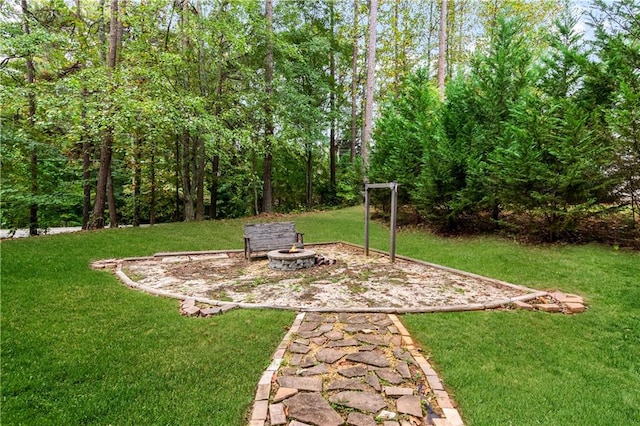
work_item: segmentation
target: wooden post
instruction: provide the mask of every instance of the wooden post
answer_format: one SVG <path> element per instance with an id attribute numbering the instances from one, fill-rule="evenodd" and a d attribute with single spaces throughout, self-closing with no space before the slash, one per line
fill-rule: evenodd
<path id="1" fill-rule="evenodd" d="M 365 183 L 365 215 L 364 244 L 364 248 L 365 256 L 369 256 L 369 211 L 370 209 L 369 184 Z"/>
<path id="2" fill-rule="evenodd" d="M 370 204 L 369 189 L 388 188 L 391 190 L 391 208 L 390 241 L 390 255 L 391 263 L 395 261 L 396 232 L 397 214 L 397 189 L 398 185 L 396 181 L 391 183 L 373 184 L 365 183 L 365 189 L 364 193 L 365 199 L 365 224 L 364 239 L 365 237 L 364 248 L 365 256 L 369 256 L 369 226 Z"/>
<path id="3" fill-rule="evenodd" d="M 390 250 L 390 256 L 392 264 L 395 260 L 396 236 L 397 209 L 397 183 L 393 182 L 391 189 L 391 211 Z"/>

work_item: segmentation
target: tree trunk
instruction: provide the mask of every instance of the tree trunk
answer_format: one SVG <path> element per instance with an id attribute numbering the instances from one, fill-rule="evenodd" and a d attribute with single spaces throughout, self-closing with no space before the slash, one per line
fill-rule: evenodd
<path id="1" fill-rule="evenodd" d="M 337 155 L 336 134 L 335 97 L 336 85 L 335 44 L 335 19 L 334 2 L 330 1 L 330 8 L 331 41 L 330 60 L 330 80 L 331 84 L 330 97 L 330 147 L 330 184 L 331 188 L 335 193 L 336 183 L 336 165 Z"/>
<path id="2" fill-rule="evenodd" d="M 92 146 L 91 142 L 86 135 L 89 132 L 85 132 L 85 139 L 82 144 L 82 162 L 83 184 L 83 217 L 82 228 L 86 230 L 89 224 L 91 212 L 91 154 Z M 87 128 L 86 121 L 86 111 L 83 104 L 81 115 L 82 125 L 85 130 Z M 83 87 L 82 92 L 82 99 L 88 99 L 88 91 L 86 87 Z"/>
<path id="3" fill-rule="evenodd" d="M 221 33 L 218 39 L 218 52 L 217 65 L 216 88 L 216 102 L 214 105 L 214 116 L 218 118 L 221 111 L 221 105 L 225 75 L 223 71 L 224 63 L 224 35 Z M 217 205 L 219 181 L 219 173 L 220 155 L 216 153 L 211 158 L 211 164 L 212 168 L 210 190 L 210 203 L 209 216 L 211 220 L 217 219 Z M 225 0 L 221 5 L 220 9 L 221 13 L 227 13 L 228 4 Z M 217 149 L 222 150 L 221 143 Z"/>
<path id="4" fill-rule="evenodd" d="M 32 56 L 26 57 L 26 76 L 28 104 L 28 121 L 33 138 L 35 134 L 36 99 L 33 87 L 35 80 L 35 70 Z M 35 198 L 38 193 L 38 157 L 37 144 L 32 139 L 32 147 L 30 153 L 30 184 L 31 196 Z M 29 206 L 29 235 L 34 236 L 38 235 L 38 205 L 33 199 Z M 30 34 L 30 29 L 28 17 L 28 7 L 27 0 L 21 0 L 21 4 L 23 23 L 23 30 L 26 35 Z"/>
<path id="5" fill-rule="evenodd" d="M 100 166 L 96 190 L 96 194 L 92 218 L 89 225 L 89 229 L 95 229 L 104 228 L 105 222 L 104 216 L 105 204 L 107 197 L 107 183 L 111 173 L 112 148 L 113 140 L 113 128 L 109 126 L 104 130 L 100 160 Z M 112 72 L 116 64 L 118 36 L 118 0 L 111 0 L 111 11 L 109 37 L 109 49 L 107 57 L 107 78 L 109 86 L 109 92 L 111 92 L 113 83 L 111 82 Z M 112 114 L 112 109 L 108 104 L 107 109 L 107 114 Z"/>
<path id="6" fill-rule="evenodd" d="M 183 127 L 180 137 L 180 149 L 181 153 L 180 172 L 182 187 L 182 199 L 183 205 L 184 221 L 202 220 L 204 216 L 204 192 L 203 188 L 204 182 L 204 140 L 191 129 Z M 191 41 L 188 30 L 188 20 L 192 13 L 190 8 L 191 4 L 187 1 L 182 1 L 182 12 L 180 16 L 181 48 L 183 55 L 187 56 L 191 48 Z M 191 91 L 189 76 L 185 71 L 182 80 L 182 89 L 185 94 Z"/>
<path id="7" fill-rule="evenodd" d="M 432 49 L 431 44 L 432 44 L 433 30 L 435 26 L 434 19 L 434 12 L 435 2 L 430 0 L 429 5 L 428 26 L 427 41 L 426 58 L 426 62 L 428 66 L 428 71 L 429 77 L 431 77 L 433 68 L 432 67 L 432 58 L 431 53 Z"/>
<path id="8" fill-rule="evenodd" d="M 83 175 L 83 223 L 82 228 L 86 230 L 90 221 L 91 203 L 91 182 L 90 184 L 91 176 L 90 170 L 91 162 L 90 157 L 91 143 L 85 140 L 82 147 L 83 153 L 83 163 L 82 167 Z"/>
<path id="9" fill-rule="evenodd" d="M 112 171 L 110 167 L 109 172 L 107 183 L 107 197 L 109 214 L 110 222 L 110 228 L 117 228 L 119 224 L 118 222 L 116 201 L 115 199 L 113 182 L 112 175 Z"/>
<path id="10" fill-rule="evenodd" d="M 312 194 L 312 146 L 308 144 L 307 148 L 306 163 L 306 208 L 311 209 L 313 205 Z"/>
<path id="11" fill-rule="evenodd" d="M 219 165 L 220 155 L 214 155 L 211 160 L 212 166 L 211 182 L 210 191 L 210 219 L 215 220 L 217 217 L 217 197 L 219 182 L 218 176 L 219 170 Z"/>
<path id="12" fill-rule="evenodd" d="M 195 169 L 196 197 L 196 205 L 195 220 L 200 221 L 204 220 L 204 180 L 206 159 L 205 158 L 205 146 L 203 137 L 197 136 L 195 142 L 196 154 L 196 158 L 194 162 Z"/>
<path id="13" fill-rule="evenodd" d="M 263 161 L 263 190 L 262 211 L 266 213 L 272 212 L 273 206 L 272 176 L 273 161 L 273 157 L 270 151 L 269 153 L 265 154 Z"/>
<path id="14" fill-rule="evenodd" d="M 180 215 L 181 205 L 180 189 L 181 183 L 181 165 L 182 161 L 180 153 L 180 135 L 176 133 L 175 140 L 175 199 L 174 220 L 175 222 L 180 221 L 181 213 Z"/>
<path id="15" fill-rule="evenodd" d="M 108 76 L 111 78 L 112 72 L 115 68 L 117 62 L 118 50 L 118 41 L 119 27 L 119 5 L 118 0 L 111 0 L 111 14 L 110 19 L 109 42 L 109 48 L 107 60 L 107 68 Z"/>
<path id="16" fill-rule="evenodd" d="M 257 179 L 252 179 L 253 193 L 253 209 L 254 215 L 259 215 L 259 200 L 258 187 L 258 183 Z M 255 150 L 251 150 L 251 158 L 252 170 L 257 170 L 257 158 Z"/>
<path id="17" fill-rule="evenodd" d="M 83 85 L 81 92 L 82 103 L 81 112 L 81 125 L 84 131 L 84 139 L 82 143 L 82 165 L 83 187 L 83 204 L 82 225 L 82 229 L 86 230 L 90 221 L 91 209 L 91 152 L 92 144 L 86 135 L 88 134 L 88 129 L 86 115 L 86 110 L 85 106 L 89 95 L 87 88 Z M 76 16 L 78 20 L 82 20 L 81 0 L 76 0 Z"/>
<path id="18" fill-rule="evenodd" d="M 107 0 L 99 0 L 98 9 L 99 7 L 99 16 L 97 28 L 98 35 L 99 41 L 99 49 L 101 61 L 103 63 L 107 63 L 107 50 L 105 49 L 106 45 L 105 30 L 105 21 L 104 17 L 105 1 Z"/>
<path id="19" fill-rule="evenodd" d="M 30 169 L 31 191 L 31 196 L 37 196 L 38 192 L 38 152 L 35 142 L 30 154 Z M 34 236 L 38 235 L 38 202 L 32 201 L 29 207 L 30 215 L 29 235 Z M 35 113 L 35 98 L 31 94 L 29 104 L 29 113 L 32 118 Z"/>
<path id="20" fill-rule="evenodd" d="M 375 80 L 376 45 L 377 35 L 377 18 L 378 0 L 370 0 L 369 21 L 369 33 L 367 47 L 367 71 L 365 97 L 365 110 L 361 152 L 365 177 L 369 167 L 369 146 L 372 132 L 373 100 L 374 96 Z"/>
<path id="21" fill-rule="evenodd" d="M 156 220 L 155 216 L 156 196 L 156 186 L 155 163 L 155 153 L 156 147 L 154 141 L 151 148 L 150 163 L 150 225 L 155 225 Z"/>
<path id="22" fill-rule="evenodd" d="M 105 134 L 103 138 L 100 157 L 100 165 L 96 190 L 96 194 L 94 202 L 94 208 L 91 220 L 88 227 L 90 229 L 102 229 L 105 225 L 104 213 L 106 200 L 108 176 L 109 176 L 108 172 L 111 166 L 112 150 L 112 133 L 105 130 Z"/>
<path id="23" fill-rule="evenodd" d="M 631 208 L 632 222 L 631 229 L 636 229 L 637 225 L 636 226 L 637 206 L 640 204 L 636 198 L 636 191 L 632 189 L 631 194 Z"/>
<path id="24" fill-rule="evenodd" d="M 118 21 L 116 32 L 116 57 L 115 62 L 119 62 L 117 57 L 121 54 L 122 48 L 122 40 L 124 32 L 124 24 L 120 18 Z M 124 15 L 124 12 L 127 5 L 127 0 L 121 0 L 118 9 L 118 15 Z"/>
<path id="25" fill-rule="evenodd" d="M 351 93 L 351 135 L 350 158 L 352 165 L 355 160 L 357 137 L 357 129 L 358 125 L 357 114 L 357 98 L 358 76 L 357 64 L 358 54 L 358 33 L 357 29 L 358 25 L 358 0 L 354 0 L 353 6 L 354 8 L 352 50 L 352 70 Z"/>
<path id="26" fill-rule="evenodd" d="M 446 56 L 447 44 L 447 0 L 441 0 L 441 9 L 439 29 L 438 61 L 437 82 L 440 96 L 444 101 L 445 93 Z"/>
<path id="27" fill-rule="evenodd" d="M 336 175 L 337 173 L 337 152 L 338 148 L 336 140 L 336 120 L 332 116 L 330 123 L 330 184 L 332 191 L 335 191 L 337 183 Z M 332 94 L 331 99 L 331 109 L 333 110 L 335 107 L 335 96 L 336 95 Z"/>
<path id="28" fill-rule="evenodd" d="M 393 29 L 393 38 L 394 42 L 393 44 L 394 68 L 393 85 L 394 95 L 396 98 L 399 94 L 400 86 L 400 44 L 399 21 L 399 4 L 400 0 L 394 0 L 394 15 L 392 23 Z"/>
<path id="29" fill-rule="evenodd" d="M 207 162 L 205 144 L 204 138 L 199 135 L 195 139 L 195 159 L 194 163 L 195 169 L 194 174 L 196 198 L 195 221 L 201 221 L 205 219 L 204 187 L 205 179 L 205 170 Z M 198 41 L 197 53 L 198 59 L 198 79 L 200 94 L 203 98 L 209 97 L 208 89 L 209 85 L 208 76 L 208 69 L 205 63 L 205 41 L 201 37 Z M 198 16 L 204 17 L 202 7 L 201 1 L 197 0 L 196 5 L 196 12 Z M 199 33 L 204 33 L 202 26 L 202 19 L 197 19 Z"/>
<path id="30" fill-rule="evenodd" d="M 141 138 L 137 136 L 134 142 L 134 152 L 133 165 L 134 169 L 133 182 L 133 214 L 132 223 L 134 227 L 140 227 L 140 217 L 141 175 Z"/>
<path id="31" fill-rule="evenodd" d="M 267 39 L 266 44 L 265 75 L 265 85 L 266 89 L 265 110 L 266 121 L 265 126 L 265 152 L 263 164 L 263 194 L 262 211 L 268 213 L 272 211 L 273 207 L 272 165 L 273 161 L 272 152 L 272 146 L 274 133 L 273 112 L 272 103 L 273 89 L 272 85 L 274 65 L 273 50 L 273 5 L 272 0 L 265 0 L 266 35 Z"/>
<path id="32" fill-rule="evenodd" d="M 184 221 L 193 221 L 195 218 L 195 212 L 194 199 L 192 189 L 192 175 L 191 171 L 194 160 L 194 151 L 191 146 L 189 133 L 186 129 L 182 131 L 181 141 L 182 163 L 180 168 L 182 187 L 182 196 Z"/>

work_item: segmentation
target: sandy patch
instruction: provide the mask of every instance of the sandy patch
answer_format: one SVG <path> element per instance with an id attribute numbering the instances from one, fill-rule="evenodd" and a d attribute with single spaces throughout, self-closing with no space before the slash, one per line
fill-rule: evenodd
<path id="1" fill-rule="evenodd" d="M 328 245 L 306 246 L 318 254 L 337 261 L 332 265 L 324 265 L 296 271 L 276 271 L 269 269 L 267 260 L 246 261 L 241 253 L 234 252 L 217 254 L 170 256 L 123 261 L 122 269 L 128 277 L 139 285 L 192 297 L 198 297 L 227 302 L 264 304 L 300 308 L 375 308 L 383 307 L 406 308 L 434 307 L 473 304 L 484 304 L 520 296 L 533 292 L 529 289 L 501 285 L 491 280 L 456 273 L 409 260 L 398 259 L 392 264 L 387 256 L 375 253 L 366 258 L 361 249 L 347 244 L 336 243 Z"/>

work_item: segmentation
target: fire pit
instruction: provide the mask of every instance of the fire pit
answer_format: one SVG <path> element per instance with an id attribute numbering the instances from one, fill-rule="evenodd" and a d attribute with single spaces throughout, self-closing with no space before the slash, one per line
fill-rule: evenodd
<path id="1" fill-rule="evenodd" d="M 293 249 L 275 250 L 266 253 L 269 260 L 269 268 L 277 270 L 296 270 L 311 267 L 315 265 L 315 252 L 311 250 L 292 248 Z"/>

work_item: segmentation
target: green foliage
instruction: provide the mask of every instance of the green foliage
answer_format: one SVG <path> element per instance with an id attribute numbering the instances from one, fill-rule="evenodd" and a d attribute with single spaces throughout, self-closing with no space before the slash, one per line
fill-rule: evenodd
<path id="1" fill-rule="evenodd" d="M 5 2 L 0 5 L 2 14 L 0 50 L 5 53 L 0 70 L 0 78 L 7 89 L 2 98 L 3 144 L 17 146 L 19 139 L 9 140 L 20 133 L 43 146 L 51 144 L 67 161 L 59 161 L 61 177 L 71 180 L 76 206 L 81 195 L 82 150 L 89 145 L 91 187 L 93 196 L 101 146 L 105 131 L 114 132 L 112 172 L 119 219 L 148 222 L 153 209 L 156 221 L 174 220 L 182 215 L 182 207 L 200 193 L 206 208 L 214 197 L 217 218 L 255 214 L 263 191 L 261 181 L 265 117 L 263 105 L 267 101 L 264 88 L 265 33 L 263 11 L 261 2 L 206 2 L 121 4 L 120 19 L 124 26 L 116 68 L 108 75 L 104 66 L 110 9 L 103 3 L 28 2 L 29 35 L 25 32 L 20 10 Z M 348 36 L 343 15 L 346 9 L 323 1 L 277 5 L 274 40 L 276 63 L 273 95 L 268 101 L 273 106 L 276 134 L 270 142 L 276 146 L 274 186 L 280 207 L 285 210 L 316 203 L 336 203 L 335 190 L 329 183 L 326 129 L 332 121 L 347 115 L 346 98 L 338 93 L 344 85 L 329 74 L 329 56 L 335 50 L 337 69 L 350 69 Z M 53 196 L 43 170 L 38 177 L 39 192 L 19 202 L 8 194 L 3 201 L 3 226 L 24 226 L 24 206 Z M 29 175 L 28 167 L 19 174 L 6 172 L 3 177 L 5 192 L 25 190 Z M 36 67 L 35 83 L 30 87 L 25 86 L 25 57 L 32 56 Z M 36 95 L 37 113 L 32 129 L 26 119 L 30 94 Z M 30 152 L 26 147 L 14 151 L 16 163 L 28 164 Z M 328 94 L 335 93 L 335 107 L 330 112 Z M 311 191 L 306 195 L 307 181 L 311 181 Z M 143 217 L 134 218 L 134 209 Z M 142 181 L 134 183 L 136 173 Z M 46 168 L 40 160 L 36 167 Z"/>
<path id="2" fill-rule="evenodd" d="M 414 83 L 424 76 L 415 75 L 401 92 L 382 111 L 370 175 L 375 180 L 390 180 L 393 175 L 408 189 L 402 202 L 410 202 L 421 215 L 439 228 L 452 229 L 467 221 L 490 216 L 496 224 L 504 223 L 500 213 L 504 210 L 543 219 L 543 225 L 537 232 L 545 239 L 553 240 L 571 233 L 584 218 L 599 212 L 597 204 L 606 199 L 616 181 L 612 169 L 614 146 L 599 134 L 601 113 L 592 105 L 585 103 L 585 65 L 588 59 L 580 38 L 574 31 L 576 20 L 567 14 L 558 19 L 556 31 L 548 37 L 549 49 L 539 62 L 535 60 L 521 19 L 498 17 L 487 52 L 478 53 L 467 76 L 460 76 L 448 83 L 446 103 L 441 107 L 431 98 L 416 95 Z M 635 99 L 632 89 L 617 97 L 617 106 L 627 105 Z M 617 123 L 628 123 L 633 130 L 634 115 L 617 116 Z M 618 127 L 616 140 L 629 134 L 629 130 Z M 604 116 L 612 117 L 616 108 Z"/>
<path id="3" fill-rule="evenodd" d="M 462 127 L 471 128 L 470 138 L 467 142 L 471 161 L 467 161 L 466 185 L 458 197 L 463 204 L 463 210 L 474 212 L 489 212 L 495 221 L 498 215 L 500 207 L 497 192 L 499 188 L 489 177 L 491 173 L 489 157 L 494 150 L 508 143 L 505 139 L 504 131 L 509 121 L 510 109 L 519 102 L 524 91 L 531 83 L 532 76 L 531 69 L 532 54 L 523 30 L 524 22 L 519 18 L 507 18 L 500 15 L 492 37 L 488 53 L 477 58 L 472 66 L 470 94 L 472 98 L 469 103 L 466 120 L 472 121 Z M 450 123 L 449 129 L 454 131 L 455 123 Z"/>
<path id="4" fill-rule="evenodd" d="M 412 196 L 416 189 L 416 178 L 423 168 L 423 159 L 425 147 L 433 145 L 441 132 L 439 119 L 440 109 L 439 95 L 436 88 L 429 82 L 426 70 L 420 70 L 408 78 L 397 96 L 390 99 L 376 123 L 375 144 L 372 150 L 370 162 L 369 178 L 370 182 L 390 182 L 395 181 L 399 183 L 398 202 L 404 204 L 412 202 Z"/>
<path id="5" fill-rule="evenodd" d="M 31 135 L 9 124 L 4 124 L 0 136 L 0 144 L 2 148 L 2 157 L 0 161 L 2 172 L 2 184 L 0 188 L 0 227 L 12 229 L 30 226 L 29 205 L 38 204 L 38 221 L 40 229 L 55 226 L 72 226 L 81 225 L 81 202 L 77 182 L 77 170 L 70 166 L 68 158 L 61 153 L 56 146 L 37 142 L 31 139 Z M 38 191 L 34 193 L 31 185 L 29 156 L 34 144 L 39 153 Z"/>
<path id="6" fill-rule="evenodd" d="M 471 122 L 467 111 L 474 99 L 470 96 L 469 87 L 463 79 L 456 79 L 447 85 L 447 96 L 448 100 L 441 110 L 441 116 L 439 126 L 429 136 L 429 143 L 424 150 L 423 159 L 424 166 L 418 176 L 414 197 L 417 210 L 431 222 L 441 227 L 448 228 L 454 228 L 460 215 L 464 212 L 465 206 L 460 200 L 459 196 L 466 185 L 467 164 L 474 159 L 469 156 L 467 144 L 471 136 Z"/>
<path id="7" fill-rule="evenodd" d="M 358 202 L 361 188 L 358 160 L 345 156 L 351 144 L 351 82 L 356 79 L 356 105 L 360 102 L 365 19 L 355 19 L 352 3 L 326 0 L 275 2 L 273 43 L 275 59 L 273 91 L 265 91 L 266 24 L 261 1 L 150 2 L 121 4 L 122 35 L 116 68 L 107 72 L 105 64 L 110 8 L 103 2 L 27 1 L 27 14 L 10 2 L 0 3 L 0 82 L 4 88 L 0 102 L 3 153 L 2 226 L 15 228 L 29 223 L 29 207 L 38 206 L 38 220 L 49 226 L 80 221 L 83 189 L 94 197 L 101 145 L 106 132 L 113 135 L 112 176 L 119 220 L 132 222 L 164 221 L 182 219 L 190 204 L 197 204 L 199 218 L 206 218 L 213 201 L 217 219 L 259 213 L 262 197 L 265 152 L 274 154 L 272 186 L 277 211 Z M 435 2 L 398 0 L 381 7 L 377 88 L 381 107 L 369 181 L 399 181 L 400 200 L 440 227 L 452 228 L 472 217 L 500 217 L 501 209 L 536 211 L 558 210 L 550 217 L 566 217 L 565 211 L 583 211 L 609 191 L 608 198 L 638 208 L 638 56 L 638 4 L 632 0 L 594 3 L 592 7 L 596 41 L 589 47 L 575 31 L 576 19 L 556 12 L 570 5 L 549 1 L 449 2 L 449 77 L 446 102 L 441 104 L 429 83 L 438 14 Z M 266 141 L 267 103 L 272 111 L 274 135 Z M 559 16 L 557 27 L 543 37 L 542 28 L 552 15 Z M 330 133 L 335 143 L 337 169 L 330 171 Z M 612 192 L 601 179 L 603 170 L 619 184 Z M 27 60 L 34 62 L 34 83 L 27 84 Z M 366 2 L 356 3 L 358 17 L 365 18 Z M 502 163 L 523 164 L 531 160 L 531 166 L 515 169 Z M 356 71 L 352 76 L 352 47 L 356 49 Z M 376 201 L 386 207 L 387 196 Z"/>
<path id="8" fill-rule="evenodd" d="M 491 163 L 490 176 L 498 190 L 498 201 L 506 208 L 519 213 L 526 212 L 544 218 L 545 227 L 538 232 L 546 234 L 545 239 L 555 240 L 560 236 L 573 231 L 581 219 L 599 211 L 594 206 L 604 198 L 613 183 L 607 175 L 612 159 L 612 149 L 602 138 L 598 138 L 592 126 L 598 117 L 591 106 L 586 106 L 579 100 L 585 75 L 581 66 L 586 60 L 580 37 L 574 31 L 576 20 L 568 13 L 556 21 L 556 31 L 550 39 L 550 47 L 538 71 L 537 87 L 531 87 L 525 92 L 519 102 L 510 108 L 508 124 L 504 131 L 505 144 L 494 151 L 490 157 Z"/>
<path id="9" fill-rule="evenodd" d="M 539 70 L 539 78 L 538 85 L 545 94 L 558 99 L 570 97 L 579 97 L 579 92 L 584 83 L 585 76 L 584 67 L 587 61 L 586 48 L 580 34 L 575 31 L 578 20 L 576 16 L 567 11 L 562 14 L 555 21 L 555 30 L 547 35 L 550 47 L 542 58 L 542 63 Z"/>
<path id="10" fill-rule="evenodd" d="M 592 18 L 594 22 L 596 38 L 595 43 L 598 60 L 590 68 L 587 90 L 589 99 L 597 99 L 603 107 L 603 126 L 599 128 L 602 137 L 610 141 L 616 156 L 613 166 L 613 175 L 621 181 L 621 185 L 617 188 L 616 195 L 623 203 L 631 206 L 634 218 L 633 226 L 637 226 L 635 217 L 640 208 L 640 145 L 640 76 L 638 72 L 640 68 L 640 4 L 632 0 L 620 0 L 609 3 L 600 1 L 595 2 L 597 9 Z"/>
<path id="11" fill-rule="evenodd" d="M 606 122 L 610 131 L 616 136 L 616 156 L 614 176 L 619 178 L 622 183 L 618 190 L 618 195 L 623 201 L 631 206 L 634 223 L 636 227 L 635 217 L 640 211 L 640 166 L 640 83 L 633 88 L 623 81 L 616 92 L 616 101 L 613 107 L 605 116 Z"/>
<path id="12" fill-rule="evenodd" d="M 610 149 L 600 141 L 588 127 L 588 113 L 566 100 L 542 99 L 534 95 L 512 110 L 512 121 L 504 132 L 510 143 L 497 149 L 491 155 L 491 178 L 495 180 L 494 185 L 499 188 L 498 198 L 504 207 L 516 212 L 527 212 L 545 218 L 545 227 L 539 231 L 547 234 L 546 238 L 552 240 L 574 230 L 581 219 L 598 211 L 593 209 L 607 189 L 606 165 L 610 163 Z"/>
<path id="13" fill-rule="evenodd" d="M 499 17 L 488 53 L 478 55 L 473 63 L 470 75 L 456 79 L 447 85 L 447 99 L 441 114 L 444 132 L 431 132 L 434 143 L 429 144 L 424 157 L 425 166 L 421 172 L 417 205 L 420 212 L 438 226 L 452 228 L 456 226 L 464 215 L 488 212 L 496 219 L 499 207 L 498 182 L 491 179 L 491 153 L 508 143 L 505 139 L 505 130 L 510 118 L 510 109 L 519 102 L 524 89 L 531 83 L 531 55 L 521 29 L 523 24 L 521 20 Z"/>
<path id="14" fill-rule="evenodd" d="M 362 180 L 363 172 L 361 159 L 357 158 L 355 162 L 351 163 L 346 156 L 340 158 L 338 166 L 338 173 L 337 186 L 335 196 L 340 204 L 348 206 L 351 206 L 361 202 L 363 186 Z"/>

